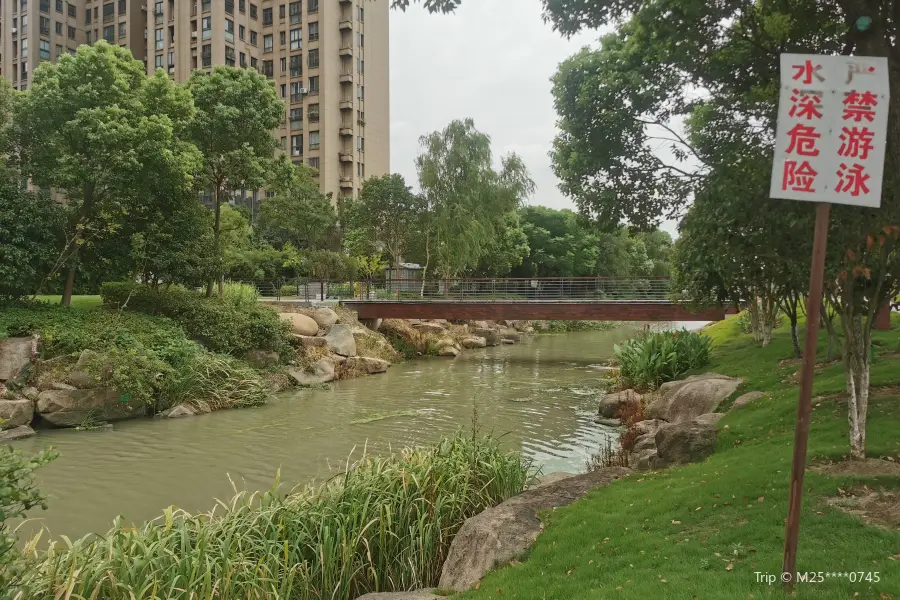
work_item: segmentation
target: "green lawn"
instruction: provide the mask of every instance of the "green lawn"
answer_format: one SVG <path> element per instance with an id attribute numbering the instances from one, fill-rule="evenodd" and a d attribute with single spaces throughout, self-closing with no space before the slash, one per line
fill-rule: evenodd
<path id="1" fill-rule="evenodd" d="M 769 347 L 761 349 L 737 329 L 737 319 L 729 319 L 708 330 L 716 343 L 710 370 L 746 378 L 742 391 L 759 390 L 771 395 L 720 420 L 717 452 L 705 462 L 651 474 L 638 474 L 594 492 L 575 504 L 546 515 L 547 527 L 525 560 L 490 574 L 467 598 L 567 599 L 715 599 L 784 598 L 780 584 L 760 584 L 756 571 L 780 576 L 798 386 L 786 382 L 800 365 L 779 363 L 792 356 L 788 329 L 780 329 Z M 828 497 L 863 481 L 871 486 L 900 489 L 900 478 L 859 479 L 833 478 L 807 471 L 798 560 L 799 571 L 879 571 L 880 583 L 851 583 L 848 578 L 828 578 L 822 583 L 798 584 L 797 598 L 851 598 L 900 599 L 900 531 L 877 528 L 825 504 Z M 891 456 L 900 461 L 900 391 L 876 394 L 870 401 L 867 450 L 872 457 Z M 814 409 L 809 449 L 810 459 L 839 458 L 848 451 L 845 405 L 838 399 L 825 399 Z M 876 333 L 872 381 L 877 386 L 900 383 L 900 321 L 895 314 L 893 331 Z M 834 364 L 817 373 L 815 395 L 838 394 L 845 389 L 841 364 Z M 819 348 L 824 357 L 824 337 Z"/>
<path id="2" fill-rule="evenodd" d="M 71 306 L 74 308 L 96 308 L 101 306 L 102 301 L 100 295 L 81 295 L 81 296 L 72 296 Z M 61 295 L 40 295 L 35 298 L 39 301 L 55 304 L 59 304 L 61 300 Z"/>

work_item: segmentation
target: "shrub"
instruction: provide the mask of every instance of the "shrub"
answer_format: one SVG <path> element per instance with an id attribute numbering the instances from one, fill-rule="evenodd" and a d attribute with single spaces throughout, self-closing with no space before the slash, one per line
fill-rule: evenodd
<path id="1" fill-rule="evenodd" d="M 617 326 L 614 322 L 606 321 L 582 320 L 563 320 L 552 320 L 547 322 L 545 331 L 552 333 L 583 332 L 586 331 L 604 331 L 612 329 Z"/>
<path id="2" fill-rule="evenodd" d="M 224 283 L 224 299 L 229 302 L 237 309 L 252 309 L 257 305 L 260 297 L 259 290 L 254 286 L 246 283 L 230 282 Z"/>
<path id="3" fill-rule="evenodd" d="M 107 283 L 102 286 L 101 295 L 105 306 L 168 317 L 183 328 L 188 337 L 199 342 L 211 351 L 240 356 L 251 350 L 259 349 L 277 351 L 286 361 L 293 353 L 289 341 L 290 326 L 281 320 L 276 312 L 270 308 L 258 303 L 239 306 L 227 298 L 206 298 L 200 293 L 180 287 L 156 288 L 126 282 L 122 283 Z"/>
<path id="4" fill-rule="evenodd" d="M 174 600 L 194 598 L 355 598 L 370 591 L 400 591 L 436 585 L 453 537 L 466 519 L 522 491 L 534 472 L 517 456 L 503 452 L 497 440 L 457 436 L 430 447 L 411 449 L 385 457 L 366 457 L 324 486 L 282 496 L 276 487 L 263 494 L 238 493 L 230 502 L 220 503 L 221 512 L 195 515 L 170 507 L 159 520 L 136 527 L 119 522 L 105 536 L 88 536 L 68 544 L 55 543 L 44 553 L 34 555 L 35 563 L 20 588 L 24 599 L 61 597 L 119 599 L 152 596 Z"/>
<path id="5" fill-rule="evenodd" d="M 298 296 L 298 289 L 296 285 L 281 285 L 280 288 L 280 296 Z"/>
<path id="6" fill-rule="evenodd" d="M 705 366 L 709 361 L 711 342 L 709 336 L 683 330 L 679 332 L 648 332 L 614 347 L 615 354 L 620 366 L 621 378 L 624 384 L 639 390 L 654 390 L 662 383 L 673 380 L 687 371 Z"/>

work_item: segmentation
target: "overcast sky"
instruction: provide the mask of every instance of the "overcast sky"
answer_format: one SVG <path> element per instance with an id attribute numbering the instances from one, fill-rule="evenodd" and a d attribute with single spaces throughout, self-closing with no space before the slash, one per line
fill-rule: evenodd
<path id="1" fill-rule="evenodd" d="M 407 12 L 391 11 L 391 170 L 403 174 L 408 184 L 418 188 L 414 161 L 419 149 L 419 136 L 444 128 L 452 119 L 473 118 L 478 129 L 491 136 L 495 160 L 511 151 L 518 153 L 528 166 L 537 188 L 531 203 L 560 208 L 574 208 L 573 203 L 559 192 L 548 154 L 556 131 L 550 79 L 561 61 L 597 39 L 597 32 L 588 32 L 566 41 L 541 19 L 541 0 L 464 0 L 463 5 L 453 15 L 431 15 L 419 7 L 411 7 Z"/>

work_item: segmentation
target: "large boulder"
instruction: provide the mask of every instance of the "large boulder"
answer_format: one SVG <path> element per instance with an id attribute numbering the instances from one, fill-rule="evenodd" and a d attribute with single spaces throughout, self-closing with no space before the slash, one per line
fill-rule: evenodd
<path id="1" fill-rule="evenodd" d="M 633 424 L 632 430 L 639 436 L 656 434 L 654 433 L 666 422 L 656 419 L 647 419 Z"/>
<path id="2" fill-rule="evenodd" d="M 498 330 L 489 328 L 475 328 L 473 331 L 474 336 L 481 337 L 485 339 L 487 346 L 497 346 L 501 344 L 501 339 L 502 339 Z"/>
<path id="3" fill-rule="evenodd" d="M 105 388 L 95 389 L 54 389 L 41 392 L 38 397 L 36 412 L 47 422 L 55 426 L 64 427 L 79 426 L 86 422 L 113 421 L 146 416 L 146 406 L 129 394 L 123 394 L 113 389 Z"/>
<path id="4" fill-rule="evenodd" d="M 168 418 L 182 418 L 195 416 L 198 413 L 189 405 L 182 403 L 173 407 L 164 413 L 164 416 Z"/>
<path id="5" fill-rule="evenodd" d="M 315 320 L 309 316 L 299 313 L 281 313 L 281 318 L 291 323 L 294 333 L 306 336 L 314 336 L 318 334 L 319 326 Z"/>
<path id="6" fill-rule="evenodd" d="M 730 410 L 734 410 L 742 408 L 750 404 L 758 399 L 766 396 L 765 392 L 753 391 L 744 394 L 738 397 L 731 406 Z"/>
<path id="7" fill-rule="evenodd" d="M 21 425 L 11 429 L 0 431 L 0 444 L 35 435 L 35 431 L 28 425 Z"/>
<path id="8" fill-rule="evenodd" d="M 329 349 L 334 353 L 343 356 L 348 357 L 357 355 L 357 345 L 354 337 L 352 328 L 346 324 L 336 324 L 331 327 L 325 339 Z"/>
<path id="9" fill-rule="evenodd" d="M 521 557 L 533 543 L 542 528 L 537 512 L 568 505 L 582 497 L 590 490 L 596 487 L 606 485 L 630 472 L 626 467 L 612 467 L 568 478 L 528 490 L 465 521 L 463 525 L 452 542 L 440 577 L 439 588 L 463 591 L 471 587 L 490 571 Z"/>
<path id="10" fill-rule="evenodd" d="M 390 365 L 388 361 L 372 357 L 358 356 L 347 358 L 343 365 L 344 370 L 367 374 L 376 374 L 386 372 Z"/>
<path id="11" fill-rule="evenodd" d="M 277 365 L 280 361 L 280 355 L 276 352 L 256 349 L 247 352 L 244 358 L 250 365 L 258 369 L 265 369 Z"/>
<path id="12" fill-rule="evenodd" d="M 326 329 L 338 323 L 339 317 L 335 311 L 327 307 L 316 307 L 314 308 L 304 309 L 303 313 L 312 318 L 318 325 L 321 329 Z"/>
<path id="13" fill-rule="evenodd" d="M 325 337 L 307 336 L 294 334 L 295 345 L 298 345 L 305 348 L 312 348 L 319 347 L 324 348 L 328 345 Z"/>
<path id="14" fill-rule="evenodd" d="M 443 333 L 445 330 L 445 326 L 441 324 L 433 322 L 422 322 L 411 325 L 413 328 L 422 333 Z"/>
<path id="15" fill-rule="evenodd" d="M 468 349 L 474 349 L 485 348 L 487 344 L 486 338 L 482 337 L 473 336 L 462 339 L 461 344 L 463 348 Z"/>
<path id="16" fill-rule="evenodd" d="M 637 404 L 641 402 L 642 396 L 630 389 L 602 396 L 599 405 L 598 412 L 601 417 L 608 418 L 616 417 L 624 406 L 631 404 Z"/>
<path id="17" fill-rule="evenodd" d="M 455 357 L 459 355 L 460 351 L 458 347 L 454 344 L 445 344 L 439 346 L 437 352 L 438 356 L 447 357 Z"/>
<path id="18" fill-rule="evenodd" d="M 379 592 L 366 594 L 357 598 L 357 600 L 440 600 L 445 597 L 434 594 L 432 589 L 424 589 L 420 590 L 405 592 Z"/>
<path id="19" fill-rule="evenodd" d="M 721 403 L 735 392 L 742 381 L 741 379 L 710 373 L 691 377 L 678 381 L 668 382 L 659 387 L 659 397 L 649 404 L 645 412 L 646 417 L 664 420 L 672 423 L 689 421 L 703 414 L 714 412 Z"/>
<path id="20" fill-rule="evenodd" d="M 508 327 L 501 330 L 500 333 L 501 339 L 506 340 L 511 340 L 518 343 L 522 339 L 522 335 L 516 328 Z"/>
<path id="21" fill-rule="evenodd" d="M 658 457 L 656 447 L 652 448 L 647 448 L 632 452 L 629 456 L 629 466 L 637 471 L 647 471 L 655 468 L 661 464 Z"/>
<path id="22" fill-rule="evenodd" d="M 33 339 L 30 337 L 13 337 L 0 340 L 0 382 L 12 380 L 16 378 L 19 374 L 31 361 Z"/>
<path id="23" fill-rule="evenodd" d="M 693 421 L 700 424 L 710 424 L 714 425 L 726 415 L 723 413 L 705 413 L 695 418 Z"/>
<path id="24" fill-rule="evenodd" d="M 0 399 L 0 429 L 10 429 L 30 424 L 32 420 L 34 411 L 34 403 L 28 399 L 23 398 L 19 399 L 9 400 Z"/>
<path id="25" fill-rule="evenodd" d="M 291 368 L 287 370 L 287 374 L 292 378 L 297 385 L 304 386 L 310 386 L 322 384 L 335 380 L 335 366 L 332 360 L 326 357 L 323 357 L 312 365 L 309 369 L 295 368 Z"/>
<path id="26" fill-rule="evenodd" d="M 694 421 L 669 423 L 659 428 L 654 437 L 656 445 L 659 466 L 666 465 L 684 464 L 703 460 L 714 452 L 716 443 L 716 425 L 712 423 L 705 423 Z"/>

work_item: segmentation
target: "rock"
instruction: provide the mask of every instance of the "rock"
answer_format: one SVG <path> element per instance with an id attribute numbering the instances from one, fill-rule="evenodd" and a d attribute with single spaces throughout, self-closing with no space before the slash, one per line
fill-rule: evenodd
<path id="1" fill-rule="evenodd" d="M 634 469 L 638 471 L 645 471 L 657 468 L 660 462 L 658 457 L 656 448 L 643 449 L 639 451 L 633 452 L 629 455 L 629 465 Z"/>
<path id="2" fill-rule="evenodd" d="M 758 391 L 752 391 L 744 394 L 738 397 L 734 402 L 730 410 L 740 409 L 748 405 L 752 402 L 758 399 L 766 396 L 766 394 Z"/>
<path id="3" fill-rule="evenodd" d="M 107 388 L 95 389 L 57 389 L 41 392 L 38 397 L 36 411 L 44 420 L 53 425 L 64 427 L 80 426 L 86 422 L 111 421 L 146 416 L 146 406 L 140 401 L 127 394 L 122 394 L 115 390 Z"/>
<path id="4" fill-rule="evenodd" d="M 526 335 L 534 335 L 536 332 L 535 328 L 531 326 L 527 326 L 523 329 L 523 333 Z"/>
<path id="5" fill-rule="evenodd" d="M 327 347 L 328 343 L 325 337 L 306 336 L 304 335 L 294 334 L 294 338 L 300 346 L 308 348 L 319 347 Z"/>
<path id="6" fill-rule="evenodd" d="M 371 593 L 358 597 L 357 600 L 441 600 L 444 596 L 439 596 L 433 593 L 432 589 L 424 589 L 408 592 L 397 592 Z"/>
<path id="7" fill-rule="evenodd" d="M 36 402 L 39 394 L 39 390 L 37 388 L 29 386 L 24 388 L 21 393 L 23 397 Z"/>
<path id="8" fill-rule="evenodd" d="M 725 416 L 724 413 L 706 413 L 701 415 L 694 419 L 694 422 L 702 424 L 710 424 L 715 425 L 719 420 Z"/>
<path id="9" fill-rule="evenodd" d="M 656 419 L 649 419 L 635 423 L 632 428 L 638 436 L 649 435 L 655 434 L 655 432 L 666 422 Z"/>
<path id="10" fill-rule="evenodd" d="M 343 365 L 349 358 L 331 353 L 328 358 L 336 365 Z"/>
<path id="11" fill-rule="evenodd" d="M 321 329 L 326 329 L 338 323 L 339 317 L 335 311 L 327 307 L 314 307 L 316 308 L 304 309 L 303 313 L 312 318 L 318 325 Z"/>
<path id="12" fill-rule="evenodd" d="M 336 324 L 331 327 L 325 338 L 328 348 L 336 354 L 347 357 L 353 356 L 357 356 L 357 345 L 351 327 L 345 324 Z"/>
<path id="13" fill-rule="evenodd" d="M 277 365 L 280 361 L 280 355 L 276 352 L 256 349 L 247 352 L 244 358 L 252 367 L 259 369 L 265 369 Z"/>
<path id="14" fill-rule="evenodd" d="M 31 362 L 32 354 L 33 338 L 29 337 L 13 337 L 0 340 L 0 382 L 7 381 L 15 379 L 26 366 Z"/>
<path id="15" fill-rule="evenodd" d="M 55 390 L 66 391 L 71 391 L 77 389 L 75 386 L 60 382 L 53 382 L 49 385 Z"/>
<path id="16" fill-rule="evenodd" d="M 423 322 L 412 325 L 413 328 L 422 333 L 442 333 L 445 331 L 445 327 L 441 324 L 430 322 Z"/>
<path id="17" fill-rule="evenodd" d="M 685 422 L 669 423 L 662 426 L 654 436 L 659 460 L 665 465 L 684 464 L 703 460 L 714 452 L 716 443 L 716 428 L 715 424 L 689 421 Z"/>
<path id="18" fill-rule="evenodd" d="M 490 329 L 490 324 L 486 321 L 474 321 L 473 325 L 473 329 Z"/>
<path id="19" fill-rule="evenodd" d="M 372 357 L 357 356 L 347 358 L 344 363 L 344 369 L 371 374 L 383 373 L 391 366 L 388 361 Z"/>
<path id="20" fill-rule="evenodd" d="M 472 349 L 485 348 L 487 345 L 487 340 L 483 337 L 474 337 L 470 337 L 464 338 L 461 342 L 462 347 L 466 349 Z"/>
<path id="21" fill-rule="evenodd" d="M 439 588 L 463 591 L 469 589 L 488 572 L 521 557 L 533 543 L 542 528 L 537 512 L 571 504 L 595 487 L 606 485 L 630 472 L 626 467 L 612 467 L 568 478 L 529 490 L 466 520 L 452 542 L 440 577 Z"/>
<path id="22" fill-rule="evenodd" d="M 687 422 L 703 414 L 714 412 L 718 406 L 736 390 L 743 380 L 711 373 L 703 375 L 692 376 L 680 381 L 668 382 L 659 387 L 659 397 L 648 406 L 645 412 L 645 416 L 672 422 Z"/>
<path id="23" fill-rule="evenodd" d="M 454 345 L 443 345 L 438 348 L 438 356 L 444 356 L 455 357 L 460 354 L 460 350 Z"/>
<path id="24" fill-rule="evenodd" d="M 575 476 L 575 473 L 561 472 L 554 472 L 537 478 L 537 485 L 534 487 L 539 487 L 549 485 Z"/>
<path id="25" fill-rule="evenodd" d="M 8 442 L 35 435 L 35 431 L 28 425 L 21 425 L 11 429 L 0 431 L 0 442 Z"/>
<path id="26" fill-rule="evenodd" d="M 12 429 L 23 425 L 27 425 L 31 423 L 34 411 L 34 403 L 28 399 L 23 398 L 10 400 L 0 399 L 0 429 Z"/>
<path id="27" fill-rule="evenodd" d="M 642 396 L 630 389 L 606 395 L 601 398 L 598 410 L 599 415 L 606 418 L 612 418 L 618 415 L 622 407 L 628 404 L 641 403 Z"/>
<path id="28" fill-rule="evenodd" d="M 335 366 L 331 359 L 324 357 L 312 365 L 309 371 L 298 368 L 291 368 L 287 369 L 287 373 L 299 386 L 310 386 L 317 385 L 333 381 L 335 378 Z"/>
<path id="29" fill-rule="evenodd" d="M 501 344 L 501 338 L 498 330 L 488 328 L 475 328 L 473 331 L 474 336 L 484 338 L 487 346 L 496 346 Z"/>
<path id="30" fill-rule="evenodd" d="M 515 329 L 510 327 L 501 330 L 500 333 L 501 339 L 506 340 L 511 340 L 515 342 L 521 341 L 522 337 L 521 333 Z"/>
<path id="31" fill-rule="evenodd" d="M 656 450 L 655 434 L 645 434 L 636 438 L 633 446 L 631 449 L 632 452 L 637 452 L 650 449 Z"/>
<path id="32" fill-rule="evenodd" d="M 86 368 L 90 361 L 99 355 L 98 353 L 94 351 L 89 349 L 85 349 L 80 353 L 74 369 L 83 370 Z"/>
<path id="33" fill-rule="evenodd" d="M 182 403 L 168 410 L 165 415 L 168 418 L 178 418 L 191 417 L 196 415 L 194 409 L 190 406 L 186 404 Z"/>
<path id="34" fill-rule="evenodd" d="M 596 423 L 607 426 L 614 427 L 619 427 L 622 425 L 622 421 L 620 419 L 612 418 L 605 418 L 599 417 L 595 419 Z"/>
<path id="35" fill-rule="evenodd" d="M 312 318 L 304 314 L 298 313 L 281 313 L 281 318 L 291 323 L 294 331 L 297 334 L 309 336 L 314 336 L 318 334 L 319 326 L 317 322 Z"/>
<path id="36" fill-rule="evenodd" d="M 67 384 L 69 384 L 75 388 L 88 389 L 97 387 L 97 383 L 96 379 L 83 370 L 76 369 L 68 373 L 65 379 Z"/>
<path id="37" fill-rule="evenodd" d="M 501 340 L 501 344 L 506 345 L 513 345 L 516 343 L 515 341 L 511 339 L 504 338 Z"/>

